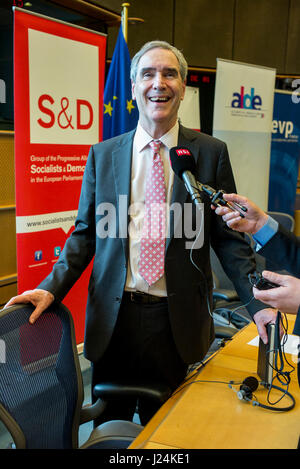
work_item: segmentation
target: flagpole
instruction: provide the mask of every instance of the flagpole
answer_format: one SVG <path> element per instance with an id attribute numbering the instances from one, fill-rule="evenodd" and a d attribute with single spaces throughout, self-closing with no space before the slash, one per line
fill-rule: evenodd
<path id="1" fill-rule="evenodd" d="M 126 40 L 128 35 L 124 38 L 123 28 L 130 20 L 124 14 L 120 27 L 111 62 L 107 76 L 104 93 L 103 128 L 103 141 L 134 129 L 137 125 L 139 115 L 137 107 L 133 102 L 130 75 L 130 69 L 131 63 L 130 56 Z M 123 4 L 122 7 L 128 7 L 128 4 Z"/>
<path id="2" fill-rule="evenodd" d="M 122 11 L 122 15 L 121 19 L 123 35 L 126 42 L 127 42 L 128 38 L 128 7 L 131 5 L 128 3 L 123 3 L 122 6 L 123 10 Z"/>

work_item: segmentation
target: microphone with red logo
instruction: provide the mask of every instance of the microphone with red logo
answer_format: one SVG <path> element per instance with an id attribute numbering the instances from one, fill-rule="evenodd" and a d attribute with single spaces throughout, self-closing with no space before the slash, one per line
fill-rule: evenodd
<path id="1" fill-rule="evenodd" d="M 193 202 L 200 208 L 199 205 L 202 200 L 199 190 L 205 193 L 210 199 L 211 203 L 215 206 L 227 206 L 233 211 L 238 210 L 242 219 L 246 216 L 240 211 L 246 212 L 247 208 L 235 202 L 231 203 L 226 201 L 223 197 L 224 191 L 221 190 L 217 191 L 209 186 L 201 183 L 196 180 L 194 174 L 196 171 L 196 164 L 192 154 L 188 148 L 181 147 L 177 146 L 170 149 L 170 158 L 171 166 L 175 174 L 184 182 L 185 186 L 191 197 Z"/>
<path id="2" fill-rule="evenodd" d="M 202 201 L 199 191 L 198 185 L 194 175 L 196 171 L 196 166 L 195 161 L 189 149 L 180 147 L 174 147 L 170 149 L 170 158 L 171 166 L 175 174 L 181 179 L 182 179 L 188 192 L 190 195 L 192 200 L 199 209 Z"/>

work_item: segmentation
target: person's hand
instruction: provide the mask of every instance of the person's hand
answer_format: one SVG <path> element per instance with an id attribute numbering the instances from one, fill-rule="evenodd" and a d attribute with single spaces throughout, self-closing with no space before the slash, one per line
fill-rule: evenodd
<path id="1" fill-rule="evenodd" d="M 256 325 L 258 333 L 264 344 L 268 344 L 268 336 L 266 326 L 267 324 L 276 322 L 277 315 L 278 311 L 270 308 L 266 308 L 262 310 L 261 310 L 254 314 L 253 319 Z"/>
<path id="2" fill-rule="evenodd" d="M 255 298 L 283 312 L 297 314 L 300 304 L 300 280 L 290 275 L 283 275 L 268 271 L 263 271 L 262 273 L 263 277 L 270 281 L 279 285 L 279 287 L 266 290 L 259 290 L 254 287 L 253 292 Z"/>
<path id="3" fill-rule="evenodd" d="M 35 310 L 32 313 L 29 319 L 29 323 L 33 324 L 46 309 L 53 303 L 54 299 L 54 295 L 48 291 L 40 289 L 36 289 L 34 290 L 30 290 L 26 291 L 19 295 L 10 299 L 3 308 L 14 305 L 14 304 L 31 303 L 35 306 Z"/>
<path id="4" fill-rule="evenodd" d="M 243 212 L 245 218 L 241 218 L 239 211 L 233 211 L 227 207 L 219 207 L 215 208 L 216 214 L 222 216 L 223 220 L 226 222 L 227 226 L 234 230 L 242 232 L 246 232 L 250 234 L 254 234 L 260 229 L 264 226 L 268 219 L 268 215 L 255 204 L 251 201 L 245 197 L 235 194 L 224 194 L 223 198 L 229 202 L 235 202 L 247 208 L 247 212 Z"/>

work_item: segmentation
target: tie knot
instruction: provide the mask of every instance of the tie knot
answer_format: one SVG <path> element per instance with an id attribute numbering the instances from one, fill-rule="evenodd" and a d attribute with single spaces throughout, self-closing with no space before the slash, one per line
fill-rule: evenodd
<path id="1" fill-rule="evenodd" d="M 158 153 L 160 148 L 161 142 L 160 140 L 153 140 L 150 142 L 150 146 L 154 152 L 154 153 Z"/>

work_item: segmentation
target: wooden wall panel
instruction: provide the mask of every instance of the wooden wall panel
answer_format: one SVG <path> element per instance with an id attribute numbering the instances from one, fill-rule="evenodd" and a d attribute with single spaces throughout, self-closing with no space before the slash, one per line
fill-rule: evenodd
<path id="1" fill-rule="evenodd" d="M 1 239 L 0 248 L 0 306 L 6 303 L 10 298 L 16 294 L 17 286 L 16 261 L 16 234 L 15 211 L 15 188 L 14 165 L 14 136 L 13 132 L 0 132 L 0 241 Z"/>
<path id="2" fill-rule="evenodd" d="M 278 74 L 300 74 L 300 56 L 297 49 L 300 41 L 300 0 L 162 0 L 131 0 L 128 12 L 130 17 L 144 18 L 144 23 L 135 25 L 129 25 L 129 33 L 128 44 L 131 57 L 146 42 L 153 39 L 163 39 L 174 44 L 184 52 L 190 66 L 215 68 L 217 57 L 272 67 L 276 68 Z M 93 3 L 116 13 L 120 14 L 122 9 L 122 3 L 115 0 L 93 0 Z M 108 60 L 112 57 L 119 27 L 108 27 Z"/>
<path id="3" fill-rule="evenodd" d="M 212 67 L 216 67 L 216 58 L 232 59 L 232 55 L 234 8 L 235 0 L 229 0 L 225 2 L 222 0 L 192 0 L 176 0 L 175 7 L 174 45 L 182 50 L 190 66 Z"/>
<path id="4" fill-rule="evenodd" d="M 15 279 L 12 283 L 6 284 L 2 286 L 0 286 L 0 308 L 2 308 L 8 301 L 8 300 L 17 295 L 17 284 Z"/>
<path id="5" fill-rule="evenodd" d="M 0 249 L 0 256 L 1 260 L 0 265 L 0 279 L 4 280 L 3 277 L 9 277 L 12 275 L 16 275 L 16 232 L 15 211 L 14 209 L 10 210 L 0 210 L 0 238 L 1 242 Z"/>
<path id="6" fill-rule="evenodd" d="M 15 204 L 15 184 L 14 151 L 14 134 L 7 132 L 0 132 L 0 206 L 5 205 L 10 205 Z"/>
<path id="7" fill-rule="evenodd" d="M 128 46 L 131 57 L 139 50 L 144 43 L 153 40 L 164 40 L 170 43 L 173 41 L 173 0 L 151 0 L 151 2 L 147 1 L 136 1 L 130 2 L 130 6 L 128 13 L 130 18 L 142 18 L 145 22 L 141 24 L 129 25 L 128 30 Z M 112 28 L 108 28 L 108 58 L 112 57 L 113 51 L 115 46 L 118 30 L 116 27 Z"/>
<path id="8" fill-rule="evenodd" d="M 285 69 L 286 42 L 288 26 L 289 6 L 289 0 L 236 0 L 235 27 L 233 54 L 233 59 L 239 61 L 276 68 L 277 73 L 283 73 Z"/>
<path id="9" fill-rule="evenodd" d="M 285 73 L 292 74 L 300 74 L 300 55 L 299 51 L 300 37 L 300 0 L 290 0 L 289 23 L 287 42 L 286 62 L 285 67 Z"/>

